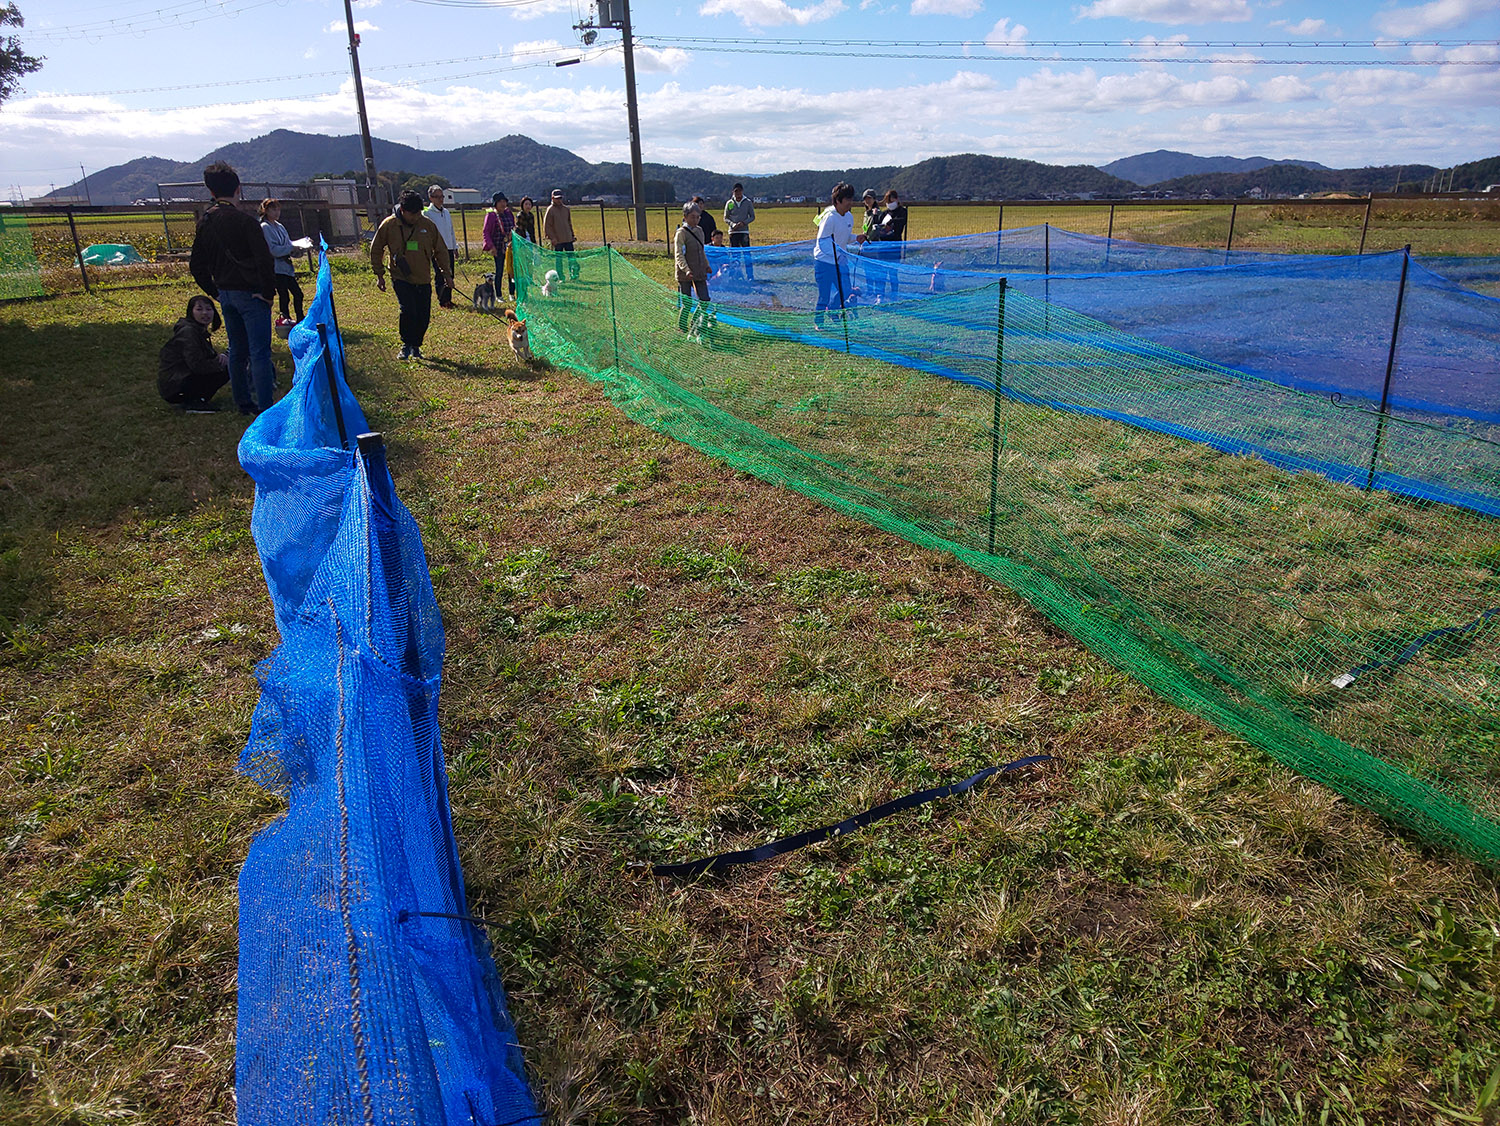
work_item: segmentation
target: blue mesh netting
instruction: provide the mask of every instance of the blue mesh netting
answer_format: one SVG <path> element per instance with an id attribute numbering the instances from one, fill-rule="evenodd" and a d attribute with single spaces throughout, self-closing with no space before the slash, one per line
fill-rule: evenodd
<path id="1" fill-rule="evenodd" d="M 240 1126 L 298 1123 L 497 1126 L 536 1119 L 516 1036 L 487 940 L 469 915 L 450 817 L 436 712 L 445 643 L 417 525 L 395 494 L 380 445 L 355 453 L 341 447 L 318 324 L 324 322 L 349 444 L 368 426 L 345 382 L 326 257 L 308 313 L 289 338 L 297 369 L 291 392 L 250 426 L 240 444 L 240 461 L 257 484 L 253 528 L 282 641 L 258 671 L 263 690 L 239 769 L 290 799 L 288 813 L 255 837 L 240 876 L 240 939 L 236 1087 Z"/>
<path id="2" fill-rule="evenodd" d="M 1285 386 L 1378 405 L 1381 399 L 1404 257 L 1403 251 L 1359 256 L 1314 256 L 1150 246 L 1044 228 L 871 247 L 848 258 L 846 302 L 855 309 L 898 301 L 904 305 L 991 285 L 1003 273 L 1013 289 L 1084 315 L 1147 344 L 1163 346 Z M 1490 438 L 1500 419 L 1500 300 L 1474 292 L 1426 268 L 1420 259 L 1411 260 L 1389 405 Z M 816 298 L 809 241 L 740 250 L 709 248 L 714 301 L 768 309 L 811 310 Z M 957 330 L 986 328 L 965 322 L 961 312 L 935 308 L 927 317 Z M 1460 273 L 1469 280 L 1481 276 L 1488 260 L 1466 259 Z"/>

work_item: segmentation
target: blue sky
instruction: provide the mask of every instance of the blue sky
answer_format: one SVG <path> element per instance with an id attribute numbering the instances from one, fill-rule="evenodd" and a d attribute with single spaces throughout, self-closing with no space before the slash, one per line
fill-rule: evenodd
<path id="1" fill-rule="evenodd" d="M 1334 166 L 1416 162 L 1444 165 L 1500 154 L 1500 0 L 1436 0 L 1419 4 L 1315 0 L 1090 0 L 1069 4 L 980 0 L 636 0 L 633 9 L 645 159 L 745 173 L 913 161 L 962 151 L 1091 165 L 1159 147 L 1206 154 L 1310 159 Z M 222 143 L 248 139 L 278 127 L 340 135 L 357 131 L 340 2 L 333 0 L 17 0 L 26 22 L 21 42 L 47 62 L 0 111 L 0 192 L 32 194 L 76 179 L 80 162 L 91 171 L 145 154 L 190 161 Z M 372 128 L 377 136 L 429 148 L 452 148 L 518 132 L 596 160 L 628 157 L 619 35 L 607 31 L 586 51 L 571 27 L 592 11 L 584 0 L 367 0 L 354 6 Z M 840 47 L 853 40 L 895 40 L 899 46 Z M 583 54 L 582 64 L 558 69 L 553 62 Z M 850 49 L 878 55 L 939 57 L 846 57 Z"/>

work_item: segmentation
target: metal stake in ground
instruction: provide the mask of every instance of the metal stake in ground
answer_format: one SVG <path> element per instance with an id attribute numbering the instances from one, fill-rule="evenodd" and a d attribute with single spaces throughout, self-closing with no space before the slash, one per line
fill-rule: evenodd
<path id="1" fill-rule="evenodd" d="M 1375 438 L 1373 445 L 1366 487 L 1366 491 L 1371 491 L 1375 479 L 1377 462 L 1389 413 L 1389 395 L 1392 379 L 1410 258 L 1410 243 L 1403 248 L 1403 258 L 1395 313 L 1389 349 L 1387 366 L 1384 381 Z"/>
<path id="2" fill-rule="evenodd" d="M 613 258 L 615 252 L 606 244 L 605 249 L 609 286 L 611 327 L 613 336 L 614 366 L 615 372 L 619 371 L 618 325 L 613 278 Z"/>
<path id="3" fill-rule="evenodd" d="M 86 292 L 91 292 L 90 284 L 85 264 L 82 256 L 82 252 L 74 218 L 73 210 L 70 206 L 66 212 L 69 226 L 75 251 L 76 259 L 79 265 L 84 287 Z"/>
<path id="4" fill-rule="evenodd" d="M 992 430 L 992 447 L 988 546 L 989 554 L 994 554 L 995 546 L 998 496 L 998 464 L 1000 444 L 1004 327 L 1007 278 L 1001 277 L 998 284 L 997 340 L 994 375 Z"/>
<path id="5" fill-rule="evenodd" d="M 842 323 L 846 347 L 846 354 L 850 352 L 850 343 L 845 294 L 842 279 L 841 267 L 839 262 L 836 243 L 830 234 L 830 245 L 832 249 L 835 269 L 835 277 L 840 298 L 840 319 Z"/>
<path id="6" fill-rule="evenodd" d="M 341 447 L 348 450 L 347 434 L 343 416 L 337 376 L 335 372 L 328 344 L 327 326 L 321 322 L 316 326 L 323 351 L 323 359 L 332 408 L 338 429 Z"/>

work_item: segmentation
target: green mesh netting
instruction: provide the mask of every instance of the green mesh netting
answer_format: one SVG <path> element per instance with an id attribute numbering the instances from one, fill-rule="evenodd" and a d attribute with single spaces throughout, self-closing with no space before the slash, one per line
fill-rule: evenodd
<path id="1" fill-rule="evenodd" d="M 1437 481 L 1494 495 L 1498 447 L 1484 438 L 1351 408 L 1129 337 L 1068 309 L 997 285 L 924 301 L 921 314 L 877 307 L 815 328 L 803 312 L 690 307 L 609 249 L 562 256 L 516 241 L 519 298 L 538 353 L 600 382 L 628 416 L 761 478 L 784 485 L 925 547 L 944 550 L 1015 590 L 1086 646 L 1181 706 L 1262 747 L 1283 763 L 1427 837 L 1493 864 L 1500 856 L 1500 612 L 1500 553 L 1493 516 L 1405 490 L 1402 481 Z M 989 301 L 998 331 L 976 332 L 973 310 L 945 318 L 940 301 Z"/>
<path id="2" fill-rule="evenodd" d="M 28 222 L 24 214 L 7 214 L 5 209 L 0 209 L 0 300 L 41 295 L 45 292 Z"/>

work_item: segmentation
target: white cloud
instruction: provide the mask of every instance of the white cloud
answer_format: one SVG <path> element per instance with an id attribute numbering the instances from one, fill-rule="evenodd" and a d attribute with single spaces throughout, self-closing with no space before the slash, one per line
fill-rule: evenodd
<path id="1" fill-rule="evenodd" d="M 1259 88 L 1262 100 L 1273 103 L 1282 103 L 1311 100 L 1317 96 L 1315 89 L 1299 77 L 1292 75 L 1278 75 L 1262 83 Z"/>
<path id="2" fill-rule="evenodd" d="M 1326 25 L 1326 21 L 1321 19 L 1305 18 L 1295 24 L 1285 20 L 1271 20 L 1271 26 L 1281 27 L 1290 34 L 1302 36 L 1313 36 L 1322 32 Z"/>
<path id="3" fill-rule="evenodd" d="M 911 15 L 943 15 L 967 18 L 977 14 L 983 9 L 983 0 L 912 0 L 910 11 Z"/>
<path id="4" fill-rule="evenodd" d="M 1219 22 L 1243 22 L 1252 18 L 1248 0 L 1097 0 L 1087 7 L 1077 10 L 1081 18 L 1117 18 L 1171 24 L 1199 24 Z"/>
<path id="5" fill-rule="evenodd" d="M 495 6 L 504 6 L 509 15 L 514 19 L 524 21 L 537 19 L 546 16 L 563 13 L 571 16 L 577 7 L 573 0 L 530 0 L 526 3 L 518 5 L 504 4 L 504 0 L 495 0 Z"/>
<path id="6" fill-rule="evenodd" d="M 990 31 L 984 41 L 986 46 L 995 51 L 1005 53 L 1019 53 L 1027 47 L 1028 28 L 1021 24 L 1012 26 L 1008 17 L 999 20 Z"/>
<path id="7" fill-rule="evenodd" d="M 637 69 L 646 73 L 679 73 L 686 67 L 692 57 L 688 52 L 679 48 L 656 49 L 637 44 L 634 50 L 634 58 Z"/>
<path id="8" fill-rule="evenodd" d="M 311 60 L 318 57 L 318 51 L 316 47 L 307 47 L 302 54 L 303 59 Z"/>
<path id="9" fill-rule="evenodd" d="M 347 24 L 345 20 L 340 19 L 330 22 L 323 30 L 327 33 L 347 34 Z M 354 24 L 354 30 L 356 34 L 363 34 L 374 31 L 380 31 L 379 27 L 368 21 L 356 20 Z"/>
<path id="10" fill-rule="evenodd" d="M 1433 0 L 1433 2 L 1411 8 L 1396 8 L 1376 13 L 1372 21 L 1377 30 L 1386 35 L 1401 38 L 1416 36 L 1437 30 L 1455 27 L 1480 15 L 1500 9 L 1500 0 Z"/>
<path id="11" fill-rule="evenodd" d="M 1162 39 L 1152 36 L 1146 36 L 1139 39 L 1126 41 L 1133 48 L 1132 57 L 1150 59 L 1182 58 L 1189 54 L 1189 50 L 1185 45 L 1189 37 L 1183 33 Z"/>
<path id="12" fill-rule="evenodd" d="M 731 15 L 738 17 L 747 27 L 778 26 L 792 24 L 800 27 L 830 19 L 846 9 L 843 0 L 825 0 L 807 7 L 795 7 L 783 0 L 709 0 L 698 9 L 702 16 Z"/>

